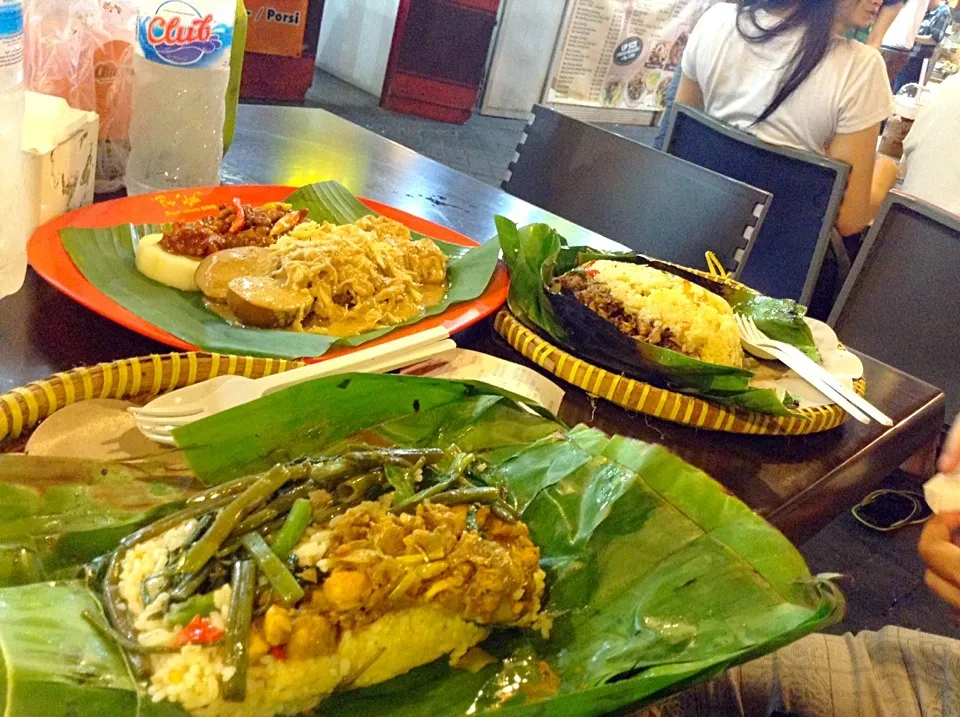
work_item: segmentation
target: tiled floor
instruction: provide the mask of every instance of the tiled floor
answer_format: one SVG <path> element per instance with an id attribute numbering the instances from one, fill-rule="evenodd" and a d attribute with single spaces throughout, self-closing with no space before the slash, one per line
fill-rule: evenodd
<path id="1" fill-rule="evenodd" d="M 376 98 L 328 74 L 318 71 L 313 86 L 307 96 L 307 105 L 325 109 L 381 135 L 413 149 L 420 153 L 487 183 L 498 185 L 507 166 L 511 160 L 525 123 L 519 120 L 493 118 L 476 115 L 464 125 L 450 124 L 392 112 L 380 108 Z"/>
<path id="2" fill-rule="evenodd" d="M 921 527 L 913 526 L 891 533 L 879 533 L 868 530 L 847 513 L 839 517 L 800 548 L 814 573 L 827 572 L 845 574 L 840 586 L 849 601 L 846 620 L 831 628 L 831 632 L 859 631 L 893 624 L 956 637 L 960 635 L 944 605 L 930 595 L 923 584 L 923 568 L 915 550 Z M 513 155 L 525 124 L 521 121 L 475 116 L 464 125 L 453 125 L 395 113 L 379 108 L 375 98 L 319 71 L 307 100 L 308 106 L 321 107 L 482 181 L 498 186 Z M 610 130 L 649 144 L 656 129 L 608 125 Z M 887 479 L 888 487 L 916 489 L 918 485 L 895 473 Z"/>
<path id="3" fill-rule="evenodd" d="M 476 114 L 464 125 L 450 124 L 392 112 L 379 107 L 377 98 L 319 70 L 305 103 L 309 106 L 323 108 L 444 164 L 492 185 L 499 186 L 526 124 L 523 120 L 502 119 Z M 657 128 L 618 125 L 603 125 L 608 129 L 645 143 L 651 142 Z"/>
<path id="4" fill-rule="evenodd" d="M 954 623 L 946 605 L 931 595 L 923 583 L 924 568 L 916 549 L 922 526 L 909 526 L 891 533 L 882 533 L 870 530 L 856 521 L 848 511 L 836 519 L 800 548 L 812 571 L 842 573 L 841 588 L 847 599 L 847 618 L 828 631 L 837 633 L 867 629 L 875 630 L 887 625 L 895 625 L 960 638 L 960 631 Z M 886 479 L 886 488 L 918 490 L 918 484 L 905 476 L 894 474 Z"/>

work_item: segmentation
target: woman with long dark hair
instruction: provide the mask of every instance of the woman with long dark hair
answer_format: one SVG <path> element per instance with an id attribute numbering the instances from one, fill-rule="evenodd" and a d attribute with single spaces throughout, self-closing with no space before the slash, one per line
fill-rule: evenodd
<path id="1" fill-rule="evenodd" d="M 896 178 L 896 168 L 892 161 L 876 161 L 876 147 L 881 123 L 893 113 L 894 107 L 884 63 L 877 50 L 840 36 L 848 30 L 869 25 L 880 6 L 880 0 L 744 0 L 740 5 L 718 4 L 704 14 L 691 35 L 682 63 L 683 74 L 676 101 L 705 110 L 708 114 L 773 144 L 815 152 L 850 164 L 852 169 L 836 225 L 844 237 L 858 232 L 870 222 Z"/>

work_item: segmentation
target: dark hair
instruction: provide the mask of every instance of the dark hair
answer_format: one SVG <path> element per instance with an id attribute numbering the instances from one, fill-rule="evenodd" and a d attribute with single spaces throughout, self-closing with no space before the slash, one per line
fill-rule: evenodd
<path id="1" fill-rule="evenodd" d="M 737 29 L 741 36 L 750 43 L 764 43 L 797 28 L 804 28 L 804 36 L 796 53 L 784 65 L 791 68 L 782 81 L 772 101 L 756 119 L 754 125 L 761 123 L 774 113 L 787 98 L 802 84 L 827 53 L 834 38 L 834 22 L 840 0 L 740 0 L 737 19 Z M 774 11 L 793 8 L 791 13 L 771 28 L 764 28 L 757 20 L 757 11 Z"/>

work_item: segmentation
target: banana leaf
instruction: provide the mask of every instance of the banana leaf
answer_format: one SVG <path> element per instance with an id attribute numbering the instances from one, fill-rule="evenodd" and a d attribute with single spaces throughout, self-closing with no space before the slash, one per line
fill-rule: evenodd
<path id="1" fill-rule="evenodd" d="M 302 455 L 322 455 L 336 450 L 338 442 L 371 428 L 377 429 L 366 438 L 385 444 L 419 445 L 425 432 L 423 421 L 433 422 L 428 445 L 459 444 L 463 449 L 497 458 L 564 427 L 538 406 L 539 413 L 517 409 L 517 397 L 484 384 L 465 384 L 413 377 L 350 375 L 320 379 L 260 400 L 255 410 L 219 415 L 198 423 L 186 434 L 203 444 L 203 450 L 190 451 L 200 475 L 210 485 Z M 0 454 L 0 587 L 75 577 L 85 563 L 113 550 L 127 534 L 182 507 L 185 500 L 208 487 L 191 475 L 171 474 L 160 465 L 138 460 L 135 464 Z M 255 427 L 242 442 L 217 440 L 236 423 Z M 263 410 L 271 411 L 276 418 L 268 423 L 262 420 Z M 293 405 L 295 417 L 288 423 L 277 418 L 290 415 Z M 386 393 L 395 397 L 390 403 L 379 399 Z M 363 412 L 353 410 L 356 405 L 366 406 Z M 397 420 L 406 410 L 410 415 Z M 435 405 L 443 410 L 430 412 Z"/>
<path id="2" fill-rule="evenodd" d="M 257 427 L 283 419 L 300 447 L 316 426 L 316 447 L 334 445 L 344 433 L 362 427 L 346 439 L 379 445 L 458 446 L 483 454 L 489 483 L 506 486 L 539 548 L 548 578 L 547 608 L 555 619 L 549 640 L 514 631 L 498 632 L 482 645 L 498 661 L 475 673 L 453 669 L 443 659 L 375 687 L 336 694 L 320 706 L 317 715 L 448 716 L 491 713 L 510 715 L 598 715 L 632 704 L 646 704 L 830 624 L 843 614 L 843 598 L 828 582 L 814 578 L 790 542 L 714 481 L 663 448 L 582 427 L 568 429 L 547 414 L 533 414 L 510 397 L 469 384 L 389 376 L 351 375 L 348 405 L 363 418 L 342 429 L 318 421 L 318 413 L 301 414 L 280 402 L 259 401 L 258 423 L 217 423 L 224 440 L 187 450 L 194 463 L 211 467 L 224 462 L 228 445 L 241 446 L 250 441 L 274 456 L 286 446 L 283 433 L 257 434 Z M 0 677 L 6 684 L 9 717 L 66 717 L 183 715 L 177 706 L 145 700 L 129 678 L 117 647 L 89 627 L 80 614 L 99 606 L 81 582 L 36 584 L 0 590 Z M 241 460 L 256 466 L 258 457 L 246 452 Z M 504 689 L 521 681 L 522 690 Z"/>
<path id="3" fill-rule="evenodd" d="M 146 717 L 184 717 L 186 713 L 171 703 L 152 703 L 148 697 L 139 693 L 120 652 L 91 627 L 81 616 L 84 611 L 100 613 L 99 603 L 81 581 L 72 581 L 58 584 L 44 583 L 0 590 L 0 682 L 5 688 L 5 714 L 11 717 L 52 717 L 56 715 L 75 717 L 133 716 Z"/>
<path id="4" fill-rule="evenodd" d="M 340 374 L 292 386 L 259 399 L 176 429 L 172 434 L 197 477 L 207 485 L 213 485 L 306 455 L 319 455 L 325 447 L 400 416 L 412 415 L 411 425 L 418 426 L 417 416 L 427 414 L 441 423 L 433 428 L 448 439 L 444 446 L 453 442 L 452 426 L 469 425 L 478 436 L 481 415 L 501 398 L 514 405 L 510 412 L 511 436 L 513 442 L 530 440 L 526 425 L 541 426 L 548 423 L 550 432 L 561 426 L 545 409 L 502 390 L 479 382 L 459 382 L 410 376 L 366 374 Z M 449 415 L 429 414 L 430 409 L 450 406 Z M 482 402 L 479 412 L 470 397 L 486 397 L 493 400 Z M 237 426 L 244 426 L 244 440 L 236 441 L 235 435 Z M 402 434 L 404 445 L 418 445 L 411 436 Z M 480 452 L 475 440 L 462 449 Z M 529 406 L 534 415 L 514 407 L 521 404 Z"/>
<path id="5" fill-rule="evenodd" d="M 135 254 L 138 241 L 142 236 L 162 230 L 163 226 L 144 224 L 127 224 L 108 228 L 66 228 L 59 231 L 63 246 L 84 277 L 99 290 L 138 316 L 181 339 L 208 351 L 245 355 L 293 358 L 321 356 L 333 346 L 357 346 L 387 334 L 397 326 L 381 328 L 354 337 L 342 338 L 280 330 L 245 328 L 232 325 L 205 307 L 200 292 L 183 292 L 153 281 L 136 270 Z M 469 248 L 436 240 L 437 245 L 448 257 L 449 292 L 442 301 L 401 325 L 406 325 L 443 312 L 452 305 L 477 298 L 484 292 L 495 270 L 499 255 L 499 243 L 495 239 L 479 247 Z M 328 181 L 302 188 L 287 198 L 295 207 L 309 209 L 311 219 L 341 224 L 353 222 L 364 216 L 375 214 L 338 182 Z"/>
<path id="6" fill-rule="evenodd" d="M 815 345 L 810 327 L 804 319 L 806 308 L 788 299 L 777 299 L 741 290 L 730 290 L 725 296 L 736 313 L 752 317 L 760 330 L 772 339 L 793 345 L 814 361 L 820 362 L 821 358 Z"/>
<path id="7" fill-rule="evenodd" d="M 131 532 L 181 507 L 184 501 L 204 487 L 192 477 L 166 474 L 159 465 L 143 462 L 133 466 L 119 463 L 29 456 L 10 454 L 0 456 L 0 587 L 74 576 L 83 564 L 115 548 L 120 539 Z"/>
<path id="8" fill-rule="evenodd" d="M 796 405 L 793 397 L 783 391 L 750 388 L 753 371 L 699 361 L 681 353 L 633 339 L 583 305 L 567 292 L 554 292 L 550 287 L 554 278 L 588 261 L 603 258 L 647 264 L 698 283 L 728 300 L 735 299 L 734 310 L 761 319 L 764 328 L 779 327 L 778 337 L 806 345 L 806 337 L 797 326 L 798 321 L 809 332 L 795 304 L 765 297 L 763 301 L 753 301 L 749 292 L 734 290 L 667 263 L 629 252 L 611 253 L 571 246 L 553 229 L 545 224 L 533 224 L 520 229 L 510 220 L 497 216 L 496 224 L 505 260 L 510 270 L 511 284 L 508 300 L 509 309 L 527 326 L 569 351 L 611 371 L 669 389 L 699 396 L 725 405 L 750 411 L 782 416 L 803 417 L 789 410 Z"/>

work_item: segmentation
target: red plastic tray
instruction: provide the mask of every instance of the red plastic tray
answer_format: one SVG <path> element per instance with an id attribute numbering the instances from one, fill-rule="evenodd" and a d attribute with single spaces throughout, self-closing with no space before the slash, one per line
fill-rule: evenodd
<path id="1" fill-rule="evenodd" d="M 34 270 L 54 287 L 81 304 L 103 316 L 146 337 L 182 350 L 202 350 L 146 321 L 108 297 L 85 279 L 62 246 L 58 230 L 68 226 L 86 228 L 106 227 L 126 223 L 165 223 L 173 221 L 189 221 L 213 213 L 219 205 L 239 196 L 244 203 L 257 204 L 283 200 L 297 188 L 271 185 L 249 185 L 182 190 L 129 197 L 96 204 L 68 213 L 40 227 L 28 242 L 28 259 Z M 506 300 L 509 281 L 504 267 L 499 264 L 484 293 L 475 300 L 454 305 L 443 313 L 391 332 L 384 337 L 358 347 L 328 351 L 322 360 L 442 325 L 452 334 L 493 314 Z M 466 246 L 478 246 L 477 242 L 450 229 L 376 201 L 361 198 L 362 202 L 378 213 L 401 222 L 412 230 L 446 242 Z"/>

